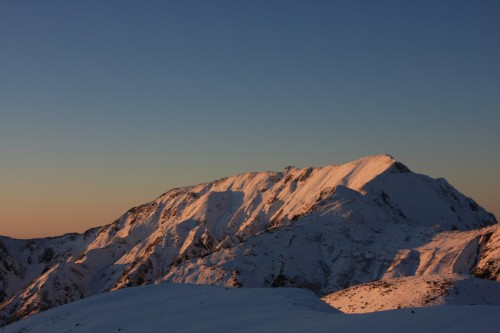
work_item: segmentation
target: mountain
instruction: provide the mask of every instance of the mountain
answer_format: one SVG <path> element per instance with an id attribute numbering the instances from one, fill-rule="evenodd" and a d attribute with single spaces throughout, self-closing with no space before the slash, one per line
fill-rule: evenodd
<path id="1" fill-rule="evenodd" d="M 3 328 L 2 333 L 28 332 L 33 333 L 61 332 L 98 333 L 121 332 L 153 333 L 160 332 L 195 333 L 202 332 L 292 332 L 349 332 L 353 333 L 380 332 L 395 333 L 404 332 L 469 333 L 475 331 L 484 333 L 497 332 L 500 306 L 447 306 L 430 308 L 404 309 L 352 316 L 336 311 L 320 301 L 314 294 L 303 289 L 287 288 L 225 288 L 213 286 L 188 285 L 164 283 L 162 284 L 129 288 L 94 296 L 41 313 Z"/>
<path id="2" fill-rule="evenodd" d="M 9 323 L 46 309 L 108 291 L 164 281 L 181 283 L 210 284 L 232 287 L 275 287 L 284 286 L 306 288 L 322 296 L 351 286 L 383 279 L 436 274 L 463 274 L 498 281 L 500 277 L 499 230 L 495 217 L 456 190 L 445 179 L 435 179 L 415 173 L 388 155 L 376 155 L 363 158 L 346 164 L 302 169 L 287 167 L 281 172 L 246 173 L 203 184 L 170 190 L 152 202 L 131 209 L 111 224 L 89 230 L 83 234 L 70 234 L 59 237 L 27 240 L 0 237 L 0 303 L 0 323 Z"/>

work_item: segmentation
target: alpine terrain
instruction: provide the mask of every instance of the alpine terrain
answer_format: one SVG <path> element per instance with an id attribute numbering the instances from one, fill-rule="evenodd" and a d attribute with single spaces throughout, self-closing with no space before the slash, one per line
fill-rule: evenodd
<path id="1" fill-rule="evenodd" d="M 281 172 L 246 173 L 194 186 L 172 189 L 151 202 L 131 209 L 111 224 L 91 229 L 82 234 L 68 234 L 58 237 L 24 240 L 0 237 L 0 324 L 5 325 L 47 309 L 109 291 L 135 286 L 165 282 L 242 287 L 293 287 L 307 289 L 344 312 L 363 312 L 443 304 L 500 304 L 500 230 L 494 216 L 455 189 L 444 178 L 435 179 L 415 173 L 387 154 L 362 158 L 346 164 L 302 169 L 287 167 Z"/>
<path id="2" fill-rule="evenodd" d="M 343 314 L 323 303 L 311 292 L 303 289 L 289 288 L 227 288 L 211 286 L 163 283 L 158 285 L 152 285 L 123 289 L 94 296 L 43 312 L 0 329 L 1 333 L 36 333 L 59 332 L 98 333 L 121 332 L 155 333 L 159 332 L 196 333 L 202 332 L 247 333 L 261 332 L 270 333 L 280 332 L 299 333 L 307 332 L 324 333 L 339 332 L 362 333 L 370 332 L 409 333 L 433 332 L 440 333 L 468 333 L 472 332 L 491 333 L 498 333 L 498 317 L 500 306 L 477 306 L 470 305 L 396 310 L 357 315 Z"/>

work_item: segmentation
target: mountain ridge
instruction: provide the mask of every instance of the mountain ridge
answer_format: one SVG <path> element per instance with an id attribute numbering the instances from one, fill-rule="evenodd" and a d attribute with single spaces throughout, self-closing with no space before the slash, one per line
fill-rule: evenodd
<path id="1" fill-rule="evenodd" d="M 149 203 L 132 208 L 111 224 L 91 229 L 82 234 L 67 234 L 59 237 L 24 240 L 0 238 L 0 285 L 4 295 L 0 300 L 0 319 L 9 322 L 52 307 L 96 294 L 126 287 L 167 281 L 180 283 L 215 284 L 233 287 L 295 286 L 309 289 L 323 295 L 357 284 L 384 278 L 420 274 L 458 273 L 458 269 L 490 279 L 498 280 L 497 253 L 498 228 L 487 226 L 496 224 L 496 219 L 471 199 L 461 194 L 444 180 L 417 174 L 388 155 L 372 155 L 345 164 L 301 169 L 287 167 L 281 172 L 268 172 L 245 173 L 187 187 L 171 189 Z M 439 237 L 444 235 L 456 240 L 448 243 L 447 252 L 440 251 Z M 432 269 L 419 268 L 418 262 L 427 262 Z"/>

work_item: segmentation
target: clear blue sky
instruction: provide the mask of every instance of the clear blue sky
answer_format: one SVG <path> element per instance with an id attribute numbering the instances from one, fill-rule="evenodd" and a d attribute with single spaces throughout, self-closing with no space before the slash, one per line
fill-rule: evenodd
<path id="1" fill-rule="evenodd" d="M 279 170 L 290 164 L 298 167 L 342 163 L 368 154 L 389 153 L 417 172 L 447 178 L 454 186 L 500 217 L 500 128 L 500 1 L 145 1 L 42 1 L 0 0 L 0 234 L 18 237 L 48 236 L 109 223 L 130 207 L 149 201 L 169 189 L 246 171 Z"/>

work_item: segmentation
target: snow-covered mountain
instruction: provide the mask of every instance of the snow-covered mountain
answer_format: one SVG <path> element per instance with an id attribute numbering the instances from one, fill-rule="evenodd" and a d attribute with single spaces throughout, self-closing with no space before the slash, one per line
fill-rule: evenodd
<path id="1" fill-rule="evenodd" d="M 1 333 L 16 333 L 25 332 L 36 333 L 59 332 L 100 333 L 118 332 L 147 333 L 167 332 L 186 333 L 211 332 L 231 333 L 256 332 L 282 332 L 295 333 L 310 332 L 321 333 L 340 332 L 363 333 L 370 332 L 405 333 L 468 333 L 472 332 L 491 333 L 498 333 L 498 317 L 500 306 L 446 306 L 430 308 L 405 309 L 358 315 L 351 315 L 340 313 L 319 300 L 312 292 L 303 289 L 289 288 L 225 288 L 213 286 L 187 285 L 163 283 L 165 284 L 135 287 L 98 295 L 44 312 L 0 329 Z"/>
<path id="2" fill-rule="evenodd" d="M 247 173 L 203 184 L 171 190 L 150 203 L 131 209 L 110 225 L 89 230 L 83 234 L 71 234 L 53 238 L 22 240 L 0 237 L 0 307 L 0 322 L 7 323 L 55 306 L 111 290 L 163 281 L 243 287 L 293 286 L 309 289 L 322 296 L 354 285 L 390 278 L 436 274 L 469 274 L 491 280 L 500 280 L 500 232 L 494 216 L 460 193 L 443 179 L 435 179 L 411 172 L 408 168 L 388 155 L 377 155 L 363 158 L 346 164 L 304 169 L 289 167 L 282 172 Z"/>

